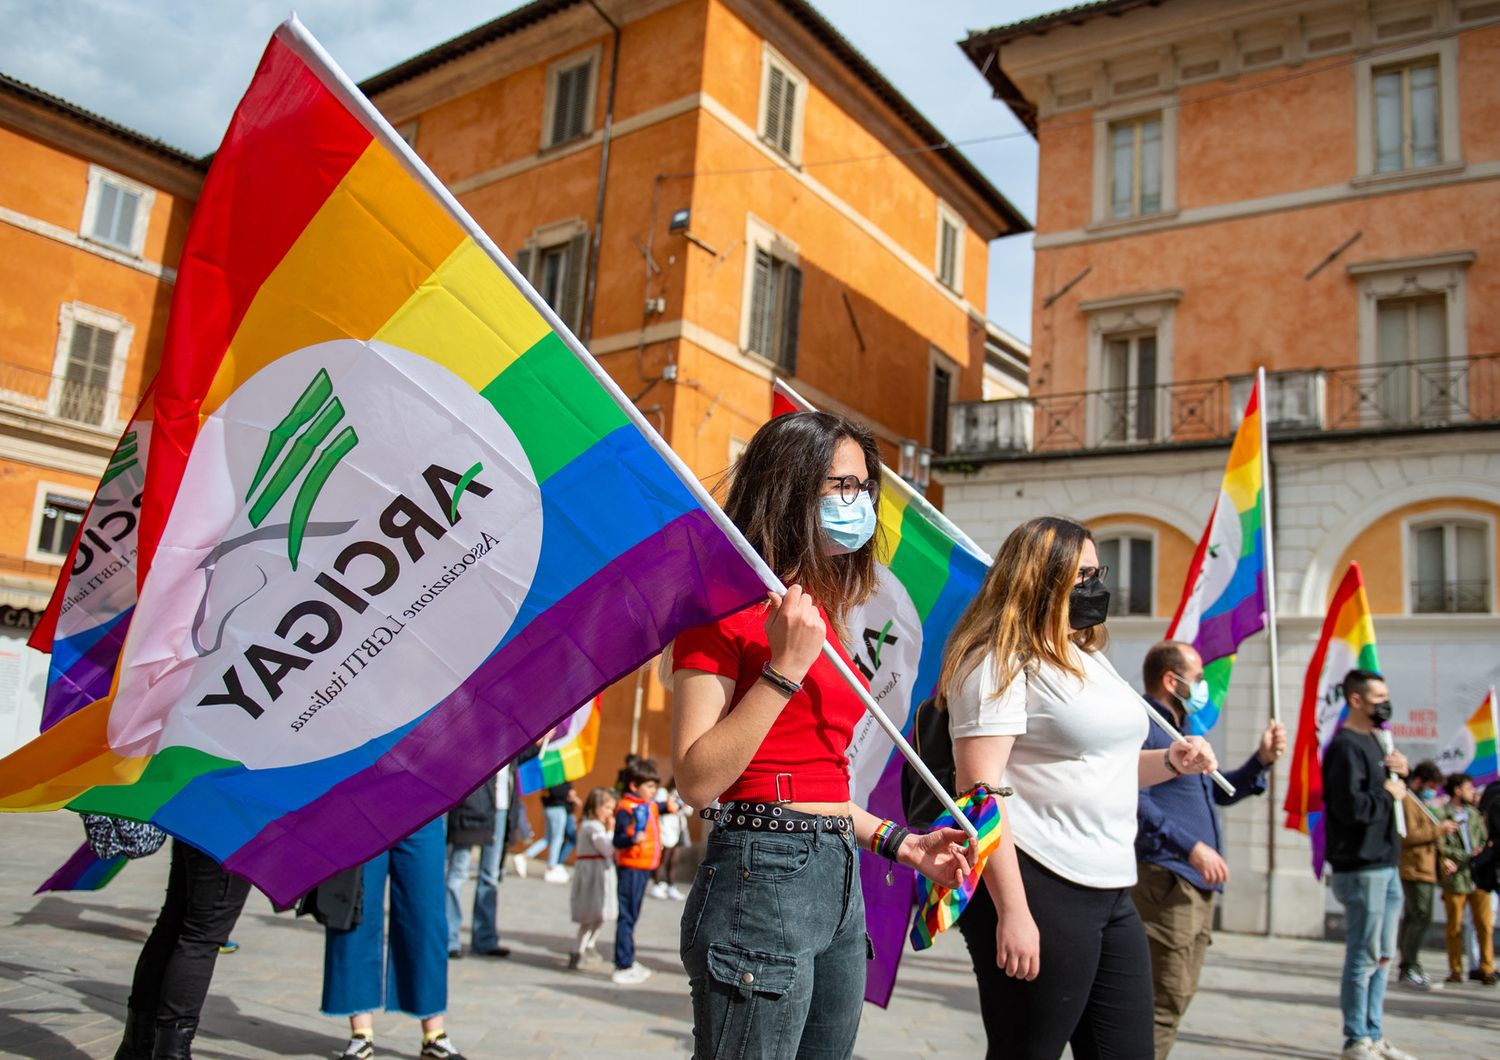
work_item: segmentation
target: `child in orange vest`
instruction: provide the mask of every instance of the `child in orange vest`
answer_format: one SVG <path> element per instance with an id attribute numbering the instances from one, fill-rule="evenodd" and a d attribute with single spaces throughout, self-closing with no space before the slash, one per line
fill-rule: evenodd
<path id="1" fill-rule="evenodd" d="M 615 969 L 612 978 L 616 984 L 639 984 L 651 975 L 650 970 L 635 961 L 634 932 L 647 886 L 662 857 L 659 811 L 654 798 L 660 782 L 659 772 L 653 760 L 645 759 L 627 767 L 626 785 L 616 809 L 613 844 L 616 849 L 616 867 L 618 882 L 618 916 L 615 944 Z"/>

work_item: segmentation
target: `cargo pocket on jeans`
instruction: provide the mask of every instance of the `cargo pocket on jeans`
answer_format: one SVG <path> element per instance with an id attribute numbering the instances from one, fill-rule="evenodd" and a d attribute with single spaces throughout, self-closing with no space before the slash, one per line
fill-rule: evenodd
<path id="1" fill-rule="evenodd" d="M 684 955 L 694 944 L 707 902 L 708 896 L 716 871 L 715 866 L 700 864 L 682 916 L 680 930 L 680 950 Z"/>
<path id="2" fill-rule="evenodd" d="M 796 976 L 796 957 L 750 950 L 722 942 L 714 942 L 708 946 L 707 959 L 709 975 L 722 986 L 737 991 L 742 998 L 748 999 L 755 995 L 777 999 L 792 989 Z"/>

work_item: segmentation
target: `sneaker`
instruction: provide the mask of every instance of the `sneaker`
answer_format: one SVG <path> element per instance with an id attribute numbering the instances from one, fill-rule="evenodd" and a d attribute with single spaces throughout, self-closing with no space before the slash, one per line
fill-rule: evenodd
<path id="1" fill-rule="evenodd" d="M 460 947 L 448 949 L 448 958 L 451 960 L 462 959 L 464 956 L 464 950 Z"/>
<path id="2" fill-rule="evenodd" d="M 555 865 L 547 869 L 543 876 L 543 880 L 548 883 L 561 884 L 569 883 L 570 877 L 568 871 L 563 865 Z"/>
<path id="3" fill-rule="evenodd" d="M 1408 970 L 1401 973 L 1397 981 L 1398 987 L 1409 990 L 1423 992 L 1438 991 L 1442 989 L 1442 984 L 1435 982 L 1422 973 L 1414 970 Z"/>
<path id="4" fill-rule="evenodd" d="M 373 1039 L 361 1036 L 351 1036 L 351 1037 L 343 1052 L 339 1054 L 338 1060 L 371 1060 L 375 1053 Z"/>
<path id="5" fill-rule="evenodd" d="M 581 954 L 580 966 L 584 968 L 597 968 L 601 967 L 607 963 L 603 955 L 596 949 L 590 949 Z"/>
<path id="6" fill-rule="evenodd" d="M 1458 984 L 1464 982 L 1463 976 L 1457 973 L 1453 973 L 1446 977 L 1444 982 Z"/>
<path id="7" fill-rule="evenodd" d="M 218 952 L 222 955 L 234 954 L 240 948 L 239 944 L 232 940 L 227 940 L 224 944 L 218 947 Z"/>
<path id="8" fill-rule="evenodd" d="M 615 984 L 626 985 L 638 984 L 645 981 L 652 974 L 650 970 L 637 962 L 626 968 L 617 968 L 612 975 L 612 980 Z"/>
<path id="9" fill-rule="evenodd" d="M 671 900 L 678 901 L 684 901 L 686 896 L 677 886 L 672 885 L 667 888 L 666 897 Z"/>
<path id="10" fill-rule="evenodd" d="M 1479 981 L 1483 986 L 1492 986 L 1496 985 L 1497 981 L 1500 981 L 1500 977 L 1492 973 L 1482 975 Z"/>
<path id="11" fill-rule="evenodd" d="M 578 970 L 582 967 L 583 955 L 578 952 L 573 952 L 568 955 L 568 964 L 567 966 L 569 970 Z"/>
<path id="12" fill-rule="evenodd" d="M 1373 1043 L 1372 1047 L 1375 1055 L 1385 1060 L 1417 1060 L 1414 1056 L 1396 1047 L 1385 1038 L 1377 1042 Z"/>
<path id="13" fill-rule="evenodd" d="M 1358 1039 L 1345 1047 L 1340 1055 L 1340 1060 L 1382 1060 L 1381 1054 L 1377 1050 L 1373 1042 L 1369 1039 Z"/>
<path id="14" fill-rule="evenodd" d="M 464 1060 L 462 1055 L 445 1032 L 432 1039 L 424 1042 L 419 1056 L 421 1060 Z"/>
<path id="15" fill-rule="evenodd" d="M 496 946 L 492 948 L 483 950 L 478 949 L 471 951 L 477 956 L 496 958 L 506 958 L 510 957 L 512 952 L 510 948 L 503 946 Z"/>
<path id="16" fill-rule="evenodd" d="M 1483 973 L 1477 967 L 1468 971 L 1467 978 L 1472 981 L 1482 981 L 1483 977 Z"/>
<path id="17" fill-rule="evenodd" d="M 512 867 L 516 875 L 520 878 L 526 878 L 527 859 L 525 853 L 517 853 L 512 856 L 511 861 Z"/>
<path id="18" fill-rule="evenodd" d="M 648 889 L 649 896 L 655 899 L 666 899 L 668 896 L 668 887 L 666 883 L 662 882 L 655 882 Z"/>

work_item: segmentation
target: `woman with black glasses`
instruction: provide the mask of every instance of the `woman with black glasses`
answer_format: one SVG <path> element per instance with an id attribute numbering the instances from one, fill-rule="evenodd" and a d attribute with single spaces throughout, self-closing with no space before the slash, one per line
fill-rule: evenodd
<path id="1" fill-rule="evenodd" d="M 1141 751 L 1149 723 L 1140 696 L 1102 656 L 1109 594 L 1089 530 L 1067 519 L 1043 518 L 1026 522 L 1007 537 L 982 587 L 950 637 L 939 686 L 949 712 L 959 791 L 980 783 L 1011 786 L 1002 841 L 959 924 L 973 960 L 991 1058 L 1055 1060 L 1070 1043 L 1075 1059 L 1150 1060 L 1153 1054 L 1151 966 L 1144 929 L 1130 896 L 1136 877 L 1135 838 L 1138 788 L 1217 767 L 1213 751 L 1201 737 L 1191 737 L 1163 750 Z"/>
<path id="2" fill-rule="evenodd" d="M 869 598 L 875 587 L 879 455 L 869 431 L 829 414 L 797 413 L 773 419 L 756 433 L 733 470 L 725 511 L 788 586 L 787 594 L 677 637 L 671 652 L 674 688 L 673 768 L 680 792 L 692 806 L 722 805 L 703 814 L 716 822 L 684 910 L 680 948 L 693 996 L 695 1056 L 847 1057 L 852 1054 L 861 1011 L 868 951 L 858 867 L 858 844 L 954 887 L 967 869 L 963 833 L 950 828 L 919 836 L 852 805 L 846 749 L 864 711 L 860 698 L 820 653 L 825 639 L 840 644 L 851 609 Z"/>

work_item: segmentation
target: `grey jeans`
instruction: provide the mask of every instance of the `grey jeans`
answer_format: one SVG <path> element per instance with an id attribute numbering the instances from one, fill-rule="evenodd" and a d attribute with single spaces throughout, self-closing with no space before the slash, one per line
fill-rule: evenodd
<path id="1" fill-rule="evenodd" d="M 856 845 L 851 832 L 778 833 L 714 830 L 684 909 L 681 930 L 681 956 L 690 979 L 694 1011 L 694 1059 L 754 1058 L 842 1059 L 852 1056 L 863 1003 L 868 948 Z"/>

